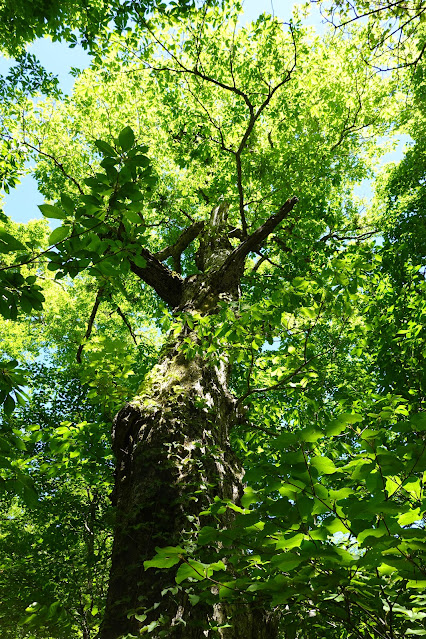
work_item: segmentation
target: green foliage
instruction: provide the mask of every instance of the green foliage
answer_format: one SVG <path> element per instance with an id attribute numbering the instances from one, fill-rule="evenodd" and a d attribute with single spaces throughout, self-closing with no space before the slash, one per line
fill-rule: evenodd
<path id="1" fill-rule="evenodd" d="M 60 279 L 68 275 L 74 278 L 82 271 L 106 281 L 112 281 L 120 274 L 129 270 L 127 258 L 131 256 L 140 267 L 145 263 L 139 253 L 146 227 L 141 210 L 144 204 L 145 193 L 150 193 L 156 182 L 149 159 L 144 153 L 149 149 L 143 145 L 134 145 L 135 137 L 131 127 L 125 127 L 119 134 L 116 144 L 120 151 L 106 143 L 96 140 L 95 145 L 102 152 L 103 158 L 100 164 L 102 171 L 84 181 L 90 189 L 89 193 L 82 195 L 80 200 L 75 203 L 68 194 L 63 193 L 56 205 L 44 204 L 39 207 L 44 217 L 64 220 L 63 225 L 55 229 L 49 237 L 49 242 L 56 249 L 48 251 L 46 255 L 49 259 L 48 269 L 57 272 L 54 279 Z"/>
<path id="2" fill-rule="evenodd" d="M 6 415 L 10 415 L 14 410 L 16 403 L 12 395 L 13 393 L 16 400 L 20 403 L 24 402 L 25 393 L 22 391 L 22 387 L 25 383 L 24 371 L 18 369 L 18 362 L 14 360 L 0 362 L 0 403 L 2 403 Z"/>
<path id="3" fill-rule="evenodd" d="M 33 310 L 41 310 L 44 298 L 31 265 L 38 254 L 42 238 L 40 225 L 34 225 L 26 229 L 21 225 L 12 224 L 7 218 L 0 229 L 0 283 L 1 287 L 0 302 L 0 313 L 4 318 L 16 320 L 19 313 L 29 313 Z"/>
<path id="4" fill-rule="evenodd" d="M 7 320 L 16 320 L 19 315 L 29 314 L 37 310 L 41 310 L 44 299 L 37 277 L 32 268 L 33 256 L 36 256 L 46 230 L 39 224 L 31 224 L 26 228 L 22 225 L 13 224 L 6 216 L 3 225 L 0 229 L 0 253 L 2 257 L 0 264 L 0 315 Z M 25 401 L 26 395 L 22 387 L 26 384 L 25 373 L 18 368 L 19 364 L 16 360 L 10 358 L 10 351 L 3 346 L 0 376 L 0 402 L 6 415 L 10 415 L 14 409 L 17 402 L 21 404 Z"/>
<path id="5" fill-rule="evenodd" d="M 110 543 L 111 516 L 108 495 L 111 489 L 111 456 L 108 448 L 106 431 L 98 406 L 87 399 L 87 389 L 79 383 L 78 377 L 34 364 L 29 372 L 33 390 L 27 403 L 19 408 L 2 426 L 2 434 L 13 428 L 14 438 L 12 451 L 8 451 L 10 463 L 2 469 L 2 534 L 0 540 L 1 553 L 4 558 L 0 587 L 4 613 L 1 619 L 2 635 L 15 638 L 17 625 L 39 637 L 79 637 L 84 628 L 97 629 L 105 591 Z"/>
<path id="6" fill-rule="evenodd" d="M 382 69 L 415 65 L 422 59 L 426 46 L 426 32 L 424 27 L 426 18 L 425 8 L 421 2 L 410 4 L 402 2 L 377 2 L 369 0 L 310 0 L 320 5 L 323 15 L 337 28 L 350 27 L 356 21 L 363 22 L 365 26 L 365 33 L 369 43 L 370 53 L 370 63 L 377 68 Z"/>
<path id="7" fill-rule="evenodd" d="M 20 54 L 25 44 L 49 34 L 55 40 L 65 40 L 74 48 L 77 43 L 76 29 L 85 48 L 95 47 L 97 37 L 106 37 L 107 27 L 113 22 L 115 32 L 122 32 L 130 22 L 135 21 L 144 24 L 147 14 L 154 9 L 164 13 L 167 9 L 165 4 L 157 0 L 132 0 L 124 2 L 117 0 L 96 0 L 89 3 L 79 0 L 69 0 L 65 3 L 58 0 L 35 0 L 29 3 L 25 0 L 4 0 L 0 8 L 0 46 L 10 55 Z M 194 4 L 193 0 L 175 0 L 168 10 L 185 14 Z M 13 31 L 8 27 L 13 24 Z"/>

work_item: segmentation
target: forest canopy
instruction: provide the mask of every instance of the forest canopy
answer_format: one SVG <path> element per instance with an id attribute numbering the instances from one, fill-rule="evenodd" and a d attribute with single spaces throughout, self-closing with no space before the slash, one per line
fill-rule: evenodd
<path id="1" fill-rule="evenodd" d="M 17 57 L 18 70 L 2 83 L 0 176 L 5 194 L 15 188 L 30 162 L 42 196 L 41 219 L 18 225 L 0 211 L 0 401 L 2 405 L 0 428 L 0 628 L 5 639 L 129 639 L 141 636 L 181 639 L 393 639 L 426 635 L 425 480 L 426 464 L 425 369 L 425 118 L 424 7 L 405 3 L 319 3 L 332 24 L 320 35 L 306 25 L 306 8 L 296 8 L 289 23 L 267 13 L 242 26 L 240 3 L 159 4 L 99 2 L 84 13 L 85 3 L 41 3 L 11 37 L 0 31 L 2 50 Z M 80 38 L 93 55 L 90 67 L 78 73 L 72 94 L 62 96 L 53 78 L 23 51 L 24 44 L 45 33 L 74 44 Z M 398 163 L 382 160 L 399 134 L 411 140 Z M 359 197 L 359 185 L 368 182 L 372 195 Z M 17 5 L 5 2 L 0 12 L 17 12 Z"/>

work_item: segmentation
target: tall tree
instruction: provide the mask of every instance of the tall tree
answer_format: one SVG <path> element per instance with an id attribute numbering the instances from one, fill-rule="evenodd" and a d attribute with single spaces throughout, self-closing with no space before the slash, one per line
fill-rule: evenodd
<path id="1" fill-rule="evenodd" d="M 362 161 L 355 161 L 353 131 L 372 125 L 378 114 L 378 95 L 360 65 L 354 74 L 337 78 L 326 91 L 318 72 L 328 58 L 325 48 L 312 57 L 304 33 L 291 25 L 286 35 L 278 21 L 262 17 L 255 30 L 237 33 L 223 23 L 233 15 L 212 14 L 194 20 L 188 33 L 186 24 L 172 23 L 185 34 L 182 51 L 173 29 L 150 33 L 145 65 L 133 64 L 135 36 L 130 40 L 133 50 L 122 62 L 132 75 L 151 69 L 144 92 L 149 102 L 155 88 L 160 94 L 148 117 L 153 121 L 169 119 L 169 135 L 162 126 L 160 135 L 174 141 L 175 150 L 161 161 L 175 161 L 176 169 L 156 168 L 166 185 L 159 192 L 176 214 L 165 223 L 163 209 L 149 196 L 154 182 L 143 142 L 144 122 L 137 144 L 131 127 L 124 128 L 111 145 L 97 141 L 104 171 L 85 181 L 92 193 L 81 197 L 86 206 L 76 209 L 63 197 L 64 212 L 45 204 L 43 213 L 68 220 L 50 239 L 60 241 L 58 253 L 50 254 L 61 275 L 75 275 L 83 268 L 101 278 L 123 267 L 149 286 L 178 316 L 159 361 L 144 381 L 139 394 L 116 416 L 112 443 L 117 460 L 115 498 L 118 508 L 109 593 L 100 637 L 115 637 L 147 627 L 172 636 L 198 636 L 209 624 L 223 628 L 218 633 L 228 637 L 273 636 L 278 632 L 277 616 L 256 605 L 215 601 L 193 606 L 184 589 L 170 590 L 170 571 L 160 570 L 154 576 L 148 568 L 175 567 L 187 551 L 183 549 L 149 563 L 157 547 L 185 546 L 200 525 L 200 516 L 219 500 L 232 504 L 219 518 L 222 527 L 230 526 L 242 493 L 242 469 L 230 446 L 230 431 L 243 417 L 246 399 L 253 394 L 253 364 L 248 366 L 246 387 L 239 400 L 230 393 L 231 353 L 209 356 L 200 328 L 206 322 L 221 330 L 224 305 L 238 316 L 246 266 L 250 254 L 260 253 L 272 236 L 276 237 L 278 263 L 289 251 L 292 257 L 282 271 L 304 276 L 311 267 L 302 258 L 305 242 L 319 241 L 327 225 L 354 228 L 337 201 L 331 212 L 325 202 L 334 180 L 353 163 L 352 175 L 363 174 Z M 320 354 L 304 350 L 283 377 L 298 377 Z M 354 108 L 340 106 L 340 119 L 328 131 L 326 111 L 339 112 L 336 102 L 345 93 L 354 91 Z M 284 115 L 293 122 L 302 108 L 307 117 L 301 119 L 301 143 L 295 145 Z M 318 158 L 309 156 L 323 134 L 329 137 L 321 158 L 324 185 L 320 180 Z M 312 207 L 316 212 L 315 230 L 308 241 L 297 237 L 304 224 L 312 224 Z M 178 572 L 177 581 L 198 575 L 194 564 L 185 562 Z M 342 41 L 332 57 L 343 65 L 351 54 Z M 225 571 L 222 555 L 216 551 L 207 571 Z M 288 141 L 293 156 L 300 154 L 300 166 L 293 161 L 292 175 L 286 169 Z M 310 72 L 296 66 L 297 55 L 311 57 Z M 141 200 L 150 199 L 157 212 L 148 218 Z M 323 94 L 322 110 L 311 115 L 317 94 Z M 104 244 L 92 254 L 89 246 L 98 237 Z M 263 346 L 263 333 L 254 336 L 256 350 Z M 158 224 L 156 235 L 142 239 L 153 224 Z M 297 186 L 302 200 L 294 214 L 298 198 L 290 192 Z M 160 45 L 167 56 L 159 59 L 154 50 Z M 67 164 L 73 163 L 73 152 L 67 144 Z M 70 174 L 61 159 L 62 180 Z M 244 51 L 249 42 L 253 51 L 248 61 Z M 298 71 L 298 90 L 289 90 Z M 159 155 L 159 144 L 152 140 L 152 153 Z M 126 103 L 126 87 L 116 98 Z M 47 143 L 44 151 L 58 159 L 57 149 L 52 153 Z M 96 224 L 103 226 L 87 234 L 85 229 Z M 185 193 L 191 180 L 192 202 Z M 163 262 L 172 259 L 173 271 Z M 184 216 L 192 221 L 185 229 Z M 180 166 L 179 182 L 174 171 Z M 221 40 L 212 27 L 221 30 Z M 50 124 L 49 139 L 55 135 Z"/>
<path id="2" fill-rule="evenodd" d="M 362 36 L 315 38 L 299 24 L 284 25 L 265 15 L 247 29 L 236 29 L 238 13 L 229 8 L 151 22 L 118 41 L 105 60 L 81 76 L 73 97 L 61 105 L 48 101 L 21 117 L 20 142 L 40 155 L 36 173 L 48 202 L 40 207 L 46 217 L 63 221 L 49 236 L 48 269 L 75 300 L 83 288 L 86 302 L 67 323 L 62 349 L 75 354 L 82 378 L 103 396 L 114 395 L 118 377 L 105 360 L 92 358 L 95 340 L 105 340 L 107 356 L 120 366 L 145 313 L 165 334 L 159 358 L 149 371 L 140 366 L 139 389 L 114 419 L 113 448 L 116 460 L 114 499 L 116 514 L 109 590 L 99 638 L 111 639 L 148 632 L 155 637 L 316 637 L 394 636 L 421 632 L 422 614 L 413 598 L 424 574 L 422 530 L 418 523 L 423 511 L 420 477 L 425 465 L 422 418 L 407 421 L 410 400 L 394 389 L 379 395 L 366 314 L 365 292 L 377 274 L 373 236 L 377 227 L 364 218 L 351 198 L 351 186 L 368 175 L 371 156 L 378 151 L 373 138 L 394 122 L 395 79 L 371 75 L 358 54 Z M 87 428 L 68 424 L 57 434 L 78 444 Z M 129 385 L 106 405 L 104 415 L 132 391 Z M 127 341 L 111 327 L 110 311 L 130 336 Z M 20 261 L 38 265 L 40 257 L 30 256 Z M 64 327 L 65 307 L 54 319 Z M 92 428 L 106 428 L 99 418 Z"/>

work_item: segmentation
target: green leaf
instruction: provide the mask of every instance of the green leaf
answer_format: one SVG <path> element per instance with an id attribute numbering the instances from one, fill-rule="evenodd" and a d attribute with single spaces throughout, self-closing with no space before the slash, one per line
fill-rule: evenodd
<path id="1" fill-rule="evenodd" d="M 61 605 L 59 601 L 56 601 L 49 606 L 48 610 L 47 619 L 53 619 L 57 616 L 60 606 Z"/>
<path id="2" fill-rule="evenodd" d="M 416 431 L 425 431 L 426 429 L 426 419 L 425 415 L 420 413 L 411 417 L 410 422 L 412 429 Z"/>
<path id="3" fill-rule="evenodd" d="M 104 141 L 100 140 L 96 140 L 94 143 L 97 148 L 103 155 L 115 157 L 117 153 L 113 147 L 111 145 Z"/>
<path id="4" fill-rule="evenodd" d="M 26 617 L 21 621 L 22 625 L 27 625 L 32 626 L 36 625 L 39 620 L 40 620 L 39 615 L 37 612 Z"/>
<path id="5" fill-rule="evenodd" d="M 141 218 L 137 212 L 127 209 L 123 210 L 123 215 L 131 222 L 137 224 L 141 224 L 142 222 Z"/>
<path id="6" fill-rule="evenodd" d="M 304 558 L 290 552 L 286 553 L 280 553 L 272 559 L 272 565 L 277 568 L 283 571 L 287 572 L 292 570 L 301 564 Z"/>
<path id="7" fill-rule="evenodd" d="M 119 133 L 118 140 L 119 144 L 123 151 L 127 151 L 134 145 L 135 139 L 134 133 L 131 127 L 127 126 Z"/>
<path id="8" fill-rule="evenodd" d="M 43 215 L 48 218 L 59 219 L 65 219 L 67 214 L 62 210 L 56 206 L 48 204 L 44 204 L 40 205 L 37 205 Z"/>
<path id="9" fill-rule="evenodd" d="M 72 215 L 76 207 L 72 199 L 66 194 L 62 194 L 61 197 L 61 203 L 63 207 L 68 215 Z"/>
<path id="10" fill-rule="evenodd" d="M 206 578 L 206 566 L 200 562 L 192 560 L 188 560 L 188 563 L 183 563 L 179 568 L 177 572 L 175 580 L 178 585 L 187 579 L 190 578 L 197 580 L 202 580 Z"/>
<path id="11" fill-rule="evenodd" d="M 150 160 L 147 156 L 141 155 L 137 155 L 132 158 L 131 162 L 137 166 L 144 167 L 146 167 L 150 165 Z"/>
<path id="12" fill-rule="evenodd" d="M 152 567 L 157 568 L 170 568 L 180 562 L 180 558 L 175 556 L 171 557 L 156 556 L 153 560 L 144 561 L 144 566 L 145 570 L 146 570 Z"/>
<path id="13" fill-rule="evenodd" d="M 294 498 L 294 495 L 303 491 L 306 486 L 307 485 L 298 480 L 293 480 L 290 482 L 284 483 L 279 487 L 278 491 L 282 496 L 287 497 Z"/>
<path id="14" fill-rule="evenodd" d="M 400 515 L 397 519 L 398 523 L 402 526 L 413 524 L 414 522 L 422 520 L 422 514 L 420 508 L 417 508 Z"/>
<path id="15" fill-rule="evenodd" d="M 296 547 L 300 547 L 301 544 L 305 537 L 305 535 L 301 533 L 296 534 L 291 537 L 279 539 L 276 544 L 276 550 L 283 549 L 291 549 Z"/>
<path id="16" fill-rule="evenodd" d="M 106 259 L 107 260 L 102 260 L 96 263 L 97 268 L 101 271 L 101 273 L 107 276 L 116 276 L 118 275 L 118 271 L 117 266 L 113 265 L 110 261 Z"/>
<path id="17" fill-rule="evenodd" d="M 231 582 L 222 582 L 220 586 L 219 587 L 219 596 L 220 600 L 227 599 L 234 597 L 236 592 L 239 592 L 236 590 L 236 586 L 234 582 L 230 581 Z"/>
<path id="18" fill-rule="evenodd" d="M 137 621 L 142 622 L 144 622 L 146 620 L 147 616 L 146 614 L 135 614 L 134 617 Z"/>
<path id="19" fill-rule="evenodd" d="M 13 236 L 4 230 L 0 229 L 0 253 L 5 253 L 18 250 L 28 250 L 26 246 L 24 245 L 18 240 Z"/>
<path id="20" fill-rule="evenodd" d="M 208 565 L 207 566 L 207 576 L 211 576 L 214 572 L 219 571 L 224 571 L 226 570 L 226 566 L 222 560 L 216 562 L 214 562 Z"/>
<path id="21" fill-rule="evenodd" d="M 421 590 L 426 590 L 426 580 L 408 580 L 407 585 L 408 588 L 420 589 Z"/>
<path id="22" fill-rule="evenodd" d="M 325 520 L 323 524 L 327 530 L 330 534 L 334 534 L 338 532 L 346 533 L 348 532 L 348 528 L 340 519 L 336 518 L 332 518 L 329 520 Z"/>
<path id="23" fill-rule="evenodd" d="M 165 548 L 156 547 L 157 554 L 152 560 L 144 561 L 144 566 L 145 570 L 152 567 L 159 568 L 168 568 L 172 567 L 178 563 L 181 559 L 181 555 L 185 555 L 185 550 L 178 546 L 174 547 L 163 547 Z"/>
<path id="24" fill-rule="evenodd" d="M 246 486 L 243 497 L 241 499 L 241 503 L 244 508 L 249 508 L 252 504 L 258 502 L 259 498 L 256 492 L 250 486 Z"/>
<path id="25" fill-rule="evenodd" d="M 361 531 L 358 535 L 358 540 L 362 545 L 365 540 L 367 545 L 369 545 L 369 539 L 380 538 L 389 534 L 385 528 L 379 528 L 375 529 L 366 529 Z"/>
<path id="26" fill-rule="evenodd" d="M 300 438 L 304 441 L 310 443 L 314 443 L 324 436 L 324 432 L 317 430 L 313 427 L 307 427 L 300 432 Z"/>
<path id="27" fill-rule="evenodd" d="M 186 554 L 186 552 L 182 547 L 178 546 L 168 546 L 164 547 L 155 547 L 155 549 L 158 555 L 165 555 L 169 556 L 176 555 L 182 555 Z"/>
<path id="28" fill-rule="evenodd" d="M 17 401 L 19 405 L 24 406 L 26 405 L 26 397 L 28 400 L 28 395 L 24 394 L 26 393 L 21 393 L 16 390 L 15 391 L 15 396 Z"/>
<path id="29" fill-rule="evenodd" d="M 146 266 L 146 260 L 142 257 L 138 255 L 132 255 L 131 259 L 137 266 L 141 268 L 145 268 Z"/>
<path id="30" fill-rule="evenodd" d="M 203 545 L 211 543 L 212 541 L 216 541 L 218 535 L 218 531 L 214 528 L 209 526 L 204 526 L 206 527 L 201 528 L 198 534 L 198 544 Z"/>
<path id="31" fill-rule="evenodd" d="M 325 434 L 328 436 L 333 436 L 341 434 L 348 424 L 353 424 L 362 421 L 363 419 L 362 415 L 350 413 L 344 413 L 339 415 L 336 419 L 332 420 L 325 430 Z"/>
<path id="32" fill-rule="evenodd" d="M 3 405 L 5 414 L 9 416 L 9 414 L 10 416 L 15 408 L 15 402 L 11 395 L 9 393 L 6 398 Z"/>
<path id="33" fill-rule="evenodd" d="M 310 461 L 311 465 L 318 470 L 320 474 L 332 474 L 339 471 L 332 460 L 325 456 L 313 456 Z"/>
<path id="34" fill-rule="evenodd" d="M 57 228 L 53 230 L 48 239 L 48 243 L 51 245 L 56 244 L 60 242 L 69 236 L 71 231 L 71 227 L 66 225 Z"/>

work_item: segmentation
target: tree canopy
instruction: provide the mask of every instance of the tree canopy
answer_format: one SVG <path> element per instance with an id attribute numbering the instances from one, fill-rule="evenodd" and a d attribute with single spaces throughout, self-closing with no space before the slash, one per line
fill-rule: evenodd
<path id="1" fill-rule="evenodd" d="M 426 635 L 425 495 L 426 450 L 425 385 L 425 135 L 422 7 L 398 7 L 415 14 L 416 28 L 402 46 L 407 65 L 401 65 L 402 48 L 380 48 L 381 73 L 371 67 L 371 20 L 351 23 L 349 31 L 331 29 L 320 36 L 304 24 L 302 9 L 287 24 L 268 13 L 241 27 L 239 4 L 161 7 L 127 29 L 104 31 L 114 11 L 137 11 L 137 3 L 105 3 L 82 12 L 84 3 L 36 5 L 8 51 L 43 33 L 69 38 L 88 15 L 93 62 L 77 79 L 71 96 L 34 96 L 34 85 L 2 101 L 3 187 L 13 189 L 25 163 L 31 160 L 44 202 L 39 207 L 44 219 L 18 225 L 0 214 L 1 425 L 0 628 L 7 639 L 166 637 L 241 639 L 390 639 Z M 391 135 L 407 132 L 413 140 L 400 162 L 378 167 Z M 369 179 L 376 191 L 368 201 L 357 196 L 357 185 Z M 348 12 L 350 5 L 335 3 L 334 9 Z M 67 11 L 62 28 L 56 20 Z"/>

